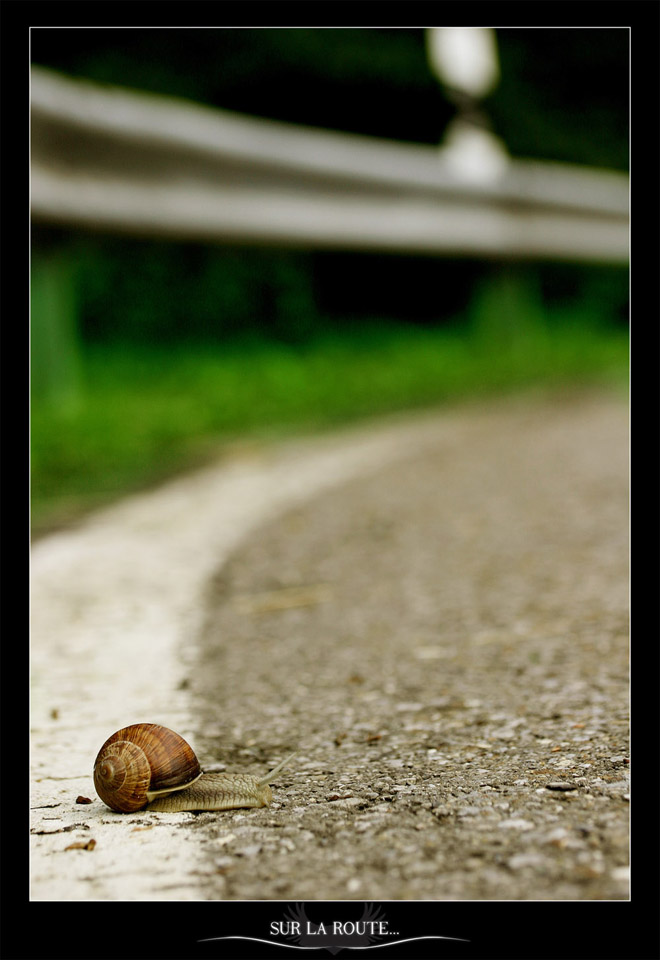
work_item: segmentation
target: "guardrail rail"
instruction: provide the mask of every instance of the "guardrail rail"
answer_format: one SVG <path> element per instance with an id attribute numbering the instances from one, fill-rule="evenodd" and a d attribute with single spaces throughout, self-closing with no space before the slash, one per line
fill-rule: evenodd
<path id="1" fill-rule="evenodd" d="M 629 247 L 629 187 L 627 174 L 562 164 L 513 159 L 496 181 L 474 183 L 442 163 L 442 148 L 383 140 L 254 118 L 175 99 L 69 78 L 34 65 L 31 72 L 31 213 L 34 222 L 181 240 L 493 258 L 525 258 L 627 262 Z"/>

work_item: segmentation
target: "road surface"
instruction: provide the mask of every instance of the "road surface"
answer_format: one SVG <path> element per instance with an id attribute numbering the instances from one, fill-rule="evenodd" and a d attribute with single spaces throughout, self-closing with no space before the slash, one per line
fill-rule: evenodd
<path id="1" fill-rule="evenodd" d="M 33 900 L 569 900 L 628 899 L 628 409 L 625 397 L 606 392 L 539 394 L 395 417 L 324 435 L 264 445 L 101 511 L 77 528 L 48 536 L 32 548 L 31 895 Z M 98 747 L 117 727 L 142 720 L 167 724 L 190 740 L 205 767 L 261 774 L 295 749 L 299 757 L 274 781 L 271 807 L 215 813 L 112 813 L 95 796 L 90 772 Z"/>

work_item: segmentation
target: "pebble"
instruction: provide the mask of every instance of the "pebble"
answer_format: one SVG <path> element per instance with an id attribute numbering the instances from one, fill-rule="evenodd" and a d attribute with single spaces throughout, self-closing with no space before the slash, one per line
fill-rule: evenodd
<path id="1" fill-rule="evenodd" d="M 569 836 L 569 832 L 566 828 L 560 827 L 551 831 L 543 838 L 543 842 L 559 846 L 564 846 L 566 843 Z"/>
<path id="2" fill-rule="evenodd" d="M 572 791 L 577 790 L 577 786 L 575 784 L 565 781 L 557 781 L 555 782 L 550 782 L 546 784 L 546 789 L 550 790 L 559 791 Z"/>
<path id="3" fill-rule="evenodd" d="M 349 797 L 332 801 L 333 808 L 338 808 L 347 810 L 366 805 L 365 799 L 361 797 Z M 299 809 L 304 810 L 304 807 Z"/>
<path id="4" fill-rule="evenodd" d="M 607 785 L 608 791 L 612 793 L 624 793 L 629 790 L 630 784 L 627 780 L 621 780 Z"/>
<path id="5" fill-rule="evenodd" d="M 528 820 L 521 818 L 513 818 L 502 821 L 497 825 L 501 829 L 514 829 L 526 831 L 534 828 L 534 823 Z"/>
<path id="6" fill-rule="evenodd" d="M 569 768 L 575 765 L 574 759 L 569 757 L 563 757 L 554 763 L 554 766 L 558 768 L 563 769 Z"/>
<path id="7" fill-rule="evenodd" d="M 528 867 L 536 867 L 544 865 L 546 859 L 538 853 L 520 853 L 510 858 L 507 863 L 510 869 L 515 870 L 522 869 Z"/>
<path id="8" fill-rule="evenodd" d="M 260 852 L 262 848 L 261 844 L 250 844 L 236 850 L 236 855 L 244 857 L 251 857 L 256 855 Z"/>
<path id="9" fill-rule="evenodd" d="M 219 846 L 222 846 L 236 839 L 235 834 L 229 833 L 215 838 L 214 837 L 213 842 Z"/>
<path id="10" fill-rule="evenodd" d="M 374 829 L 385 824 L 385 816 L 367 816 L 369 817 L 364 817 L 356 821 L 354 828 L 356 832 L 360 833 L 365 832 L 370 829 Z"/>

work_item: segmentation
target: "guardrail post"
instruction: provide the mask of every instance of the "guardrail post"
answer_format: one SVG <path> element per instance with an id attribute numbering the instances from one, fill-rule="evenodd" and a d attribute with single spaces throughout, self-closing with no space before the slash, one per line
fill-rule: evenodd
<path id="1" fill-rule="evenodd" d="M 457 108 L 457 114 L 447 128 L 441 149 L 441 160 L 448 168 L 465 179 L 483 182 L 496 179 L 503 174 L 510 161 L 505 145 L 491 130 L 490 122 L 480 102 L 498 84 L 500 75 L 495 31 L 491 28 L 477 27 L 437 27 L 427 29 L 427 54 L 431 68 L 444 88 L 445 96 Z"/>

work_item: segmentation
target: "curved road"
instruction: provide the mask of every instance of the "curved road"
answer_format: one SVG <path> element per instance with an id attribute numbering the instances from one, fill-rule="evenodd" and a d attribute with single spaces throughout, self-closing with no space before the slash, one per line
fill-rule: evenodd
<path id="1" fill-rule="evenodd" d="M 628 413 L 625 398 L 610 394 L 574 392 L 550 396 L 535 395 L 391 419 L 324 436 L 259 448 L 96 514 L 78 529 L 51 536 L 35 545 L 32 563 L 32 898 L 49 900 L 120 899 L 358 900 L 619 899 L 628 898 Z M 204 766 L 261 774 L 294 749 L 298 760 L 274 782 L 270 808 L 195 814 L 114 814 L 96 800 L 90 774 L 95 753 L 111 731 L 138 719 L 166 723 L 191 740 Z"/>

